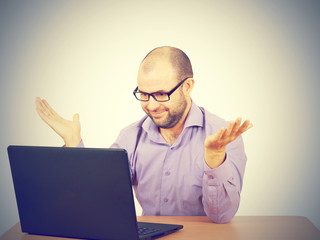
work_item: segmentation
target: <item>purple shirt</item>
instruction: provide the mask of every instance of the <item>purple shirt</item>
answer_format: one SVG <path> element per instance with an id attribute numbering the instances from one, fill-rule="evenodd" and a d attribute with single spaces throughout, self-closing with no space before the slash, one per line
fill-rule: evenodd
<path id="1" fill-rule="evenodd" d="M 207 165 L 204 158 L 204 142 L 206 137 L 215 133 L 222 127 L 227 127 L 227 122 L 192 103 L 190 111 L 188 115 L 182 132 L 173 145 L 168 144 L 161 135 L 158 128 L 148 116 L 144 117 L 139 121 L 123 129 L 112 147 L 126 149 L 128 153 L 132 182 L 136 197 L 142 207 L 143 215 L 173 215 L 192 216 L 207 215 L 214 223 L 224 223 L 230 221 L 236 213 L 239 206 L 243 178 L 246 162 L 246 157 L 241 136 L 227 146 L 226 150 L 227 156 L 224 162 L 217 169 L 210 169 Z"/>

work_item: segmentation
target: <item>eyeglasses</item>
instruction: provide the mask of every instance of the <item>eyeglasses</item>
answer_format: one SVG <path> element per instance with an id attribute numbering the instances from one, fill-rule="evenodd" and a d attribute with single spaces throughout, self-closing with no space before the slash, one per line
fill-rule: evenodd
<path id="1" fill-rule="evenodd" d="M 168 92 L 161 92 L 147 93 L 139 91 L 137 87 L 133 92 L 134 95 L 137 100 L 145 102 L 149 101 L 151 95 L 153 97 L 155 101 L 161 102 L 165 102 L 170 100 L 170 95 L 182 85 L 189 77 L 188 77 L 184 79 L 170 91 Z"/>

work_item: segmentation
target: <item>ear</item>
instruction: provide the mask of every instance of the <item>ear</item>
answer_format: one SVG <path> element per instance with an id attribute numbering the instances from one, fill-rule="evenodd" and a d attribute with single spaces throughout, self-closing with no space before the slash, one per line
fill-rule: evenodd
<path id="1" fill-rule="evenodd" d="M 190 79 L 187 79 L 183 85 L 183 89 L 185 94 L 186 95 L 190 97 L 193 87 L 195 82 L 193 78 L 188 78 Z"/>

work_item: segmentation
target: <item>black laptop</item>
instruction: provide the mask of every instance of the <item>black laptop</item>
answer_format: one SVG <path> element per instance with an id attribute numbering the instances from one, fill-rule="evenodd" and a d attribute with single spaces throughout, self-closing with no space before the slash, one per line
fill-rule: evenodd
<path id="1" fill-rule="evenodd" d="M 120 149 L 44 147 L 22 146 L 8 146 L 8 152 L 15 191 L 21 225 L 22 231 L 27 233 L 41 235 L 89 239 L 135 240 L 142 239 L 154 239 L 174 232 L 182 228 L 182 225 L 150 223 L 137 222 L 129 169 L 127 151 Z"/>

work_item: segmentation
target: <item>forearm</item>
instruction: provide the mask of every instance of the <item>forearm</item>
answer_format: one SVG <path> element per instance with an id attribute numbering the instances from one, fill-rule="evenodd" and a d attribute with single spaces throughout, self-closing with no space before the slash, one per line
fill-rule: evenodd
<path id="1" fill-rule="evenodd" d="M 214 169 L 210 169 L 210 168 L 205 161 L 203 182 L 203 203 L 204 209 L 208 217 L 215 223 L 224 223 L 230 221 L 236 213 L 239 207 L 244 171 L 246 163 L 246 156 L 244 152 L 242 141 L 240 137 L 226 152 L 226 157 L 221 165 Z"/>
<path id="2" fill-rule="evenodd" d="M 224 223 L 228 222 L 233 218 L 237 211 L 240 201 L 240 192 L 239 185 L 236 181 L 227 165 L 229 163 L 225 162 L 216 171 L 209 169 L 206 171 L 203 180 L 203 201 L 204 209 L 207 215 L 213 222 L 218 223 Z"/>

